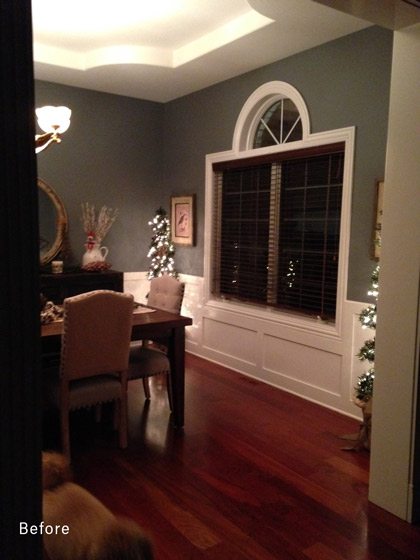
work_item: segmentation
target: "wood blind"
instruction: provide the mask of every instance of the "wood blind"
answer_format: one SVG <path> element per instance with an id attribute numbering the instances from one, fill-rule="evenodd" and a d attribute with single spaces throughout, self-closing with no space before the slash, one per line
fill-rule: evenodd
<path id="1" fill-rule="evenodd" d="M 263 304 L 331 318 L 335 316 L 344 153 L 343 146 L 333 145 L 328 152 L 323 146 L 320 154 L 309 153 L 271 162 L 263 161 L 240 167 L 234 165 L 215 173 L 215 194 L 213 244 L 213 294 L 227 298 Z"/>

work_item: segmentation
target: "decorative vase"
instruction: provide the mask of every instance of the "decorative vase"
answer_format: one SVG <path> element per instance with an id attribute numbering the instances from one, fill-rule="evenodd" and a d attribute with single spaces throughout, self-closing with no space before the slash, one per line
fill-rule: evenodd
<path id="1" fill-rule="evenodd" d="M 104 246 L 100 246 L 99 242 L 87 242 L 85 245 L 86 251 L 82 258 L 82 268 L 92 263 L 101 262 L 105 262 L 106 258 L 108 254 L 108 248 Z"/>

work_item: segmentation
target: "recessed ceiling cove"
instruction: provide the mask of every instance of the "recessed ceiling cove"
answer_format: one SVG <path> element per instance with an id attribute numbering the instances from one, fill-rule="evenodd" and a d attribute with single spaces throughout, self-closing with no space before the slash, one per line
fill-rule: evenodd
<path id="1" fill-rule="evenodd" d="M 75 0 L 65 3 L 54 0 L 32 0 L 35 77 L 43 80 L 151 100 L 165 102 L 288 56 L 368 26 L 367 22 L 308 0 L 278 0 L 274 2 L 250 0 L 122 0 L 115 2 L 104 0 Z M 273 16 L 267 14 L 263 4 L 276 6 Z"/>

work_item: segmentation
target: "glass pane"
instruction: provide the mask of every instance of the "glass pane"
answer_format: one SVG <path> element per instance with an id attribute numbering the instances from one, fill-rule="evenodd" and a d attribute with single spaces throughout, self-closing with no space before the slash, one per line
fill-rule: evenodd
<path id="1" fill-rule="evenodd" d="M 282 175 L 279 234 L 280 246 L 279 265 L 278 302 L 281 306 L 320 316 L 334 317 L 335 313 L 337 280 L 342 186 L 342 171 L 343 153 L 318 156 L 282 162 Z"/>
<path id="2" fill-rule="evenodd" d="M 250 301 L 263 302 L 266 298 L 269 224 L 270 194 L 271 184 L 271 164 L 264 164 L 259 166 L 225 171 L 223 175 L 220 265 L 220 294 Z"/>
<path id="3" fill-rule="evenodd" d="M 287 142 L 291 142 L 302 139 L 302 127 L 299 113 L 294 103 L 289 99 L 285 98 L 275 102 L 263 115 L 261 118 L 255 134 L 253 147 L 256 148 L 264 147 Z"/>
<path id="4" fill-rule="evenodd" d="M 217 249 L 218 259 L 218 294 L 248 302 L 267 304 L 325 318 L 334 318 L 335 314 L 338 267 L 344 152 L 329 154 L 312 155 L 271 164 L 261 163 L 251 167 L 223 171 L 220 225 L 220 245 Z"/>

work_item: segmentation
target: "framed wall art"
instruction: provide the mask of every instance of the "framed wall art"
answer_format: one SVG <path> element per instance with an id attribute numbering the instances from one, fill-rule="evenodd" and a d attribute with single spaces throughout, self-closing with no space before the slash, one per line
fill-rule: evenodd
<path id="1" fill-rule="evenodd" d="M 378 261 L 380 257 L 381 243 L 381 235 L 382 225 L 383 205 L 384 181 L 379 180 L 376 185 L 376 202 L 374 222 L 373 241 L 373 258 Z"/>
<path id="2" fill-rule="evenodd" d="M 195 220 L 194 211 L 195 213 L 194 195 L 186 195 L 184 196 L 177 196 L 171 197 L 171 232 L 172 242 L 176 244 L 190 246 L 194 245 L 194 234 Z"/>

